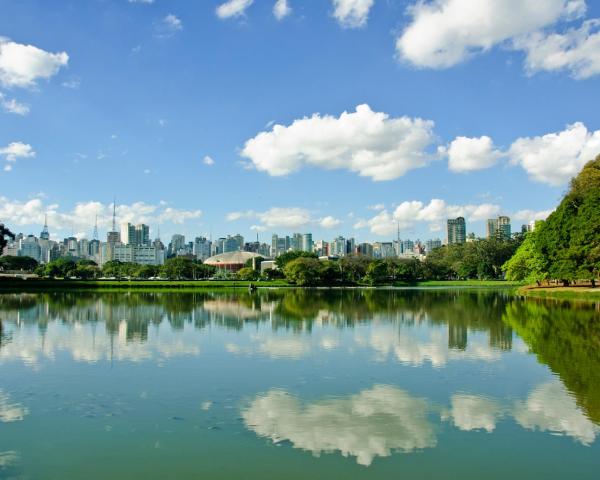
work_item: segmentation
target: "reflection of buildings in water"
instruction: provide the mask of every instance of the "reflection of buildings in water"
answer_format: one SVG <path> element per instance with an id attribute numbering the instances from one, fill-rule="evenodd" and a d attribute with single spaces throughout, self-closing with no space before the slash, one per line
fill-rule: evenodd
<path id="1" fill-rule="evenodd" d="M 462 351 L 466 350 L 467 344 L 467 330 L 466 326 L 458 324 L 454 324 L 448 323 L 448 347 L 451 349 L 462 350 Z"/>

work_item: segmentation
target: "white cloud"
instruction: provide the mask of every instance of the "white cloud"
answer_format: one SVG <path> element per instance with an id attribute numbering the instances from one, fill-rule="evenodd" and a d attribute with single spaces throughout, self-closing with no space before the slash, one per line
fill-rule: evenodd
<path id="1" fill-rule="evenodd" d="M 555 209 L 550 209 L 541 211 L 537 211 L 526 209 L 520 210 L 514 213 L 512 216 L 513 219 L 527 222 L 541 220 L 545 220 Z"/>
<path id="2" fill-rule="evenodd" d="M 530 74 L 540 71 L 555 71 L 568 70 L 575 79 L 583 79 L 600 74 L 600 19 L 585 21 L 579 29 L 571 29 L 562 34 L 558 33 L 536 32 L 515 40 L 514 47 L 525 51 L 526 55 L 525 65 L 527 70 Z"/>
<path id="3" fill-rule="evenodd" d="M 43 224 L 45 214 L 47 214 L 50 227 L 56 230 L 65 230 L 88 231 L 93 223 L 96 215 L 98 216 L 98 224 L 100 228 L 109 228 L 112 223 L 112 204 L 105 204 L 95 201 L 79 202 L 69 211 L 61 211 L 58 204 L 45 204 L 41 198 L 34 198 L 23 202 L 12 201 L 5 197 L 0 196 L 0 217 L 5 223 L 22 226 Z M 144 223 L 150 225 L 165 223 L 181 224 L 187 221 L 199 218 L 203 213 L 199 210 L 182 210 L 170 207 L 166 204 L 153 205 L 142 202 L 137 202 L 130 204 L 123 204 L 117 205 L 117 217 L 118 222 Z"/>
<path id="4" fill-rule="evenodd" d="M 342 222 L 338 219 L 332 216 L 327 216 L 322 218 L 318 221 L 318 222 L 320 226 L 324 228 L 329 229 L 335 228 L 340 226 Z"/>
<path id="5" fill-rule="evenodd" d="M 264 212 L 246 211 L 248 212 L 234 212 L 227 215 L 227 220 L 236 220 L 242 218 L 258 218 L 265 227 L 277 227 L 294 228 L 308 225 L 312 220 L 310 212 L 306 209 L 295 207 L 282 208 L 278 207 L 274 207 Z"/>
<path id="6" fill-rule="evenodd" d="M 536 137 L 518 139 L 511 145 L 509 153 L 512 163 L 522 166 L 530 177 L 536 181 L 556 186 L 563 185 L 576 175 L 588 161 L 594 159 L 600 152 L 600 130 L 593 132 L 589 131 L 584 124 L 580 122 L 567 126 L 565 130 Z"/>
<path id="7" fill-rule="evenodd" d="M 35 87 L 37 79 L 48 79 L 56 74 L 60 68 L 67 65 L 69 58 L 66 52 L 54 53 L 50 53 L 31 45 L 20 44 L 12 41 L 4 37 L 0 37 L 0 84 L 6 87 Z"/>
<path id="8" fill-rule="evenodd" d="M 514 413 L 515 419 L 522 427 L 533 430 L 548 431 L 558 434 L 563 434 L 571 437 L 585 445 L 590 445 L 595 439 L 599 429 L 581 410 L 577 405 L 574 399 L 560 382 L 553 381 L 538 386 L 533 390 L 525 401 L 520 401 L 515 404 Z"/>
<path id="9" fill-rule="evenodd" d="M 587 8 L 584 0 L 437 0 L 416 2 L 407 10 L 413 19 L 397 40 L 396 48 L 401 58 L 419 67 L 440 68 L 447 68 L 464 61 L 473 55 L 491 48 L 504 42 L 552 25 L 560 20 L 569 20 L 582 16 Z"/>
<path id="10" fill-rule="evenodd" d="M 61 83 L 62 86 L 69 89 L 76 90 L 80 88 L 81 84 L 81 78 L 77 77 L 74 77 Z"/>
<path id="11" fill-rule="evenodd" d="M 0 156 L 4 156 L 8 162 L 15 163 L 18 159 L 25 158 L 32 158 L 36 156 L 36 153 L 33 149 L 31 145 L 20 142 L 12 142 L 7 146 L 0 149 Z M 9 171 L 13 168 L 9 165 L 8 170 L 5 166 L 5 171 Z"/>
<path id="12" fill-rule="evenodd" d="M 219 18 L 224 19 L 243 15 L 247 9 L 253 4 L 253 0 L 229 0 L 218 6 L 216 10 L 216 14 Z"/>
<path id="13" fill-rule="evenodd" d="M 171 37 L 183 29 L 183 24 L 180 18 L 173 14 L 167 14 L 155 27 L 155 36 L 158 38 L 167 38 Z"/>
<path id="14" fill-rule="evenodd" d="M 19 404 L 10 402 L 10 397 L 1 390 L 0 391 L 0 422 L 5 423 L 9 423 L 23 420 L 23 419 L 28 413 L 28 409 Z"/>
<path id="15" fill-rule="evenodd" d="M 368 16 L 371 8 L 374 4 L 374 0 L 332 0 L 334 9 L 333 15 L 340 25 L 349 28 L 357 28 L 365 26 L 368 20 Z"/>
<path id="16" fill-rule="evenodd" d="M 476 430 L 484 430 L 491 433 L 495 428 L 497 420 L 502 414 L 502 408 L 494 401 L 477 395 L 465 394 L 454 394 L 451 399 L 451 415 L 454 425 L 461 430 L 469 431 Z"/>
<path id="17" fill-rule="evenodd" d="M 338 219 L 332 216 L 327 216 L 320 218 L 314 218 L 309 210 L 297 207 L 274 207 L 261 213 L 254 210 L 231 212 L 226 215 L 226 221 L 236 221 L 242 219 L 258 219 L 261 224 L 251 226 L 253 230 L 263 231 L 270 228 L 277 228 L 277 227 L 290 229 L 314 225 L 329 229 L 338 227 L 342 222 Z"/>
<path id="18" fill-rule="evenodd" d="M 277 20 L 281 20 L 286 17 L 292 13 L 292 9 L 289 5 L 288 0 L 277 0 L 273 7 L 273 13 Z"/>
<path id="19" fill-rule="evenodd" d="M 20 103 L 14 99 L 9 99 L 0 91 L 0 107 L 8 113 L 18 114 L 23 116 L 28 114 L 31 111 L 28 105 Z"/>
<path id="20" fill-rule="evenodd" d="M 215 162 L 213 158 L 207 155 L 203 157 L 203 163 L 208 166 L 210 166 L 214 165 Z"/>
<path id="21" fill-rule="evenodd" d="M 272 390 L 254 400 L 242 413 L 245 425 L 259 436 L 268 438 L 277 443 L 288 440 L 296 448 L 316 454 L 338 452 L 345 456 L 354 456 L 358 464 L 369 466 L 376 457 L 388 457 L 395 451 L 411 452 L 415 450 L 435 447 L 437 442 L 434 428 L 427 419 L 428 405 L 426 400 L 412 396 L 406 392 L 391 386 L 378 385 L 351 396 L 320 400 L 304 404 L 297 398 L 284 391 Z"/>
<path id="22" fill-rule="evenodd" d="M 154 0 L 128 0 L 129 3 L 149 4 L 155 3 L 154 2 Z"/>
<path id="23" fill-rule="evenodd" d="M 459 205 L 450 205 L 441 199 L 433 199 L 427 204 L 417 200 L 401 202 L 391 214 L 387 209 L 382 210 L 375 216 L 368 220 L 361 220 L 355 224 L 353 228 L 364 228 L 369 227 L 371 232 L 377 235 L 390 235 L 396 232 L 399 224 L 401 229 L 409 229 L 421 222 L 427 223 L 431 231 L 439 231 L 442 224 L 447 219 L 462 216 L 471 221 L 478 221 L 493 217 L 500 213 L 500 206 L 490 203 Z"/>
<path id="24" fill-rule="evenodd" d="M 495 148 L 492 140 L 489 136 L 484 136 L 477 138 L 471 138 L 460 136 L 451 142 L 447 149 L 443 147 L 439 150 L 448 156 L 449 165 L 449 169 L 456 172 L 463 172 L 484 169 L 493 166 L 504 154 Z"/>
<path id="25" fill-rule="evenodd" d="M 382 203 L 378 203 L 380 204 L 376 204 L 368 206 L 367 209 L 371 210 L 378 211 L 385 209 L 385 205 Z"/>
<path id="26" fill-rule="evenodd" d="M 416 118 L 402 117 L 392 118 L 386 113 L 372 111 L 367 104 L 356 106 L 356 112 L 343 112 L 339 117 L 315 115 L 296 120 L 289 126 L 275 125 L 271 131 L 262 132 L 246 142 L 241 154 L 252 162 L 255 168 L 275 176 L 285 175 L 297 171 L 305 165 L 321 167 L 327 169 L 346 169 L 377 180 L 388 180 L 400 177 L 410 170 L 424 166 L 433 158 L 426 150 L 434 142 L 433 122 Z"/>

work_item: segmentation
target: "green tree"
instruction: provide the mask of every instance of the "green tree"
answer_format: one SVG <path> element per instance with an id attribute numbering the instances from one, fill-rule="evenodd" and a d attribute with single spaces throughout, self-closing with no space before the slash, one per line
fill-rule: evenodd
<path id="1" fill-rule="evenodd" d="M 0 270 L 8 270 L 31 271 L 35 270 L 39 263 L 34 259 L 30 257 L 24 256 L 4 256 L 0 258 Z"/>
<path id="2" fill-rule="evenodd" d="M 304 256 L 300 256 L 288 262 L 283 269 L 286 279 L 291 283 L 293 283 L 299 286 L 311 286 L 318 285 L 321 279 L 322 267 L 321 263 L 317 258 Z"/>
<path id="3" fill-rule="evenodd" d="M 385 262 L 378 260 L 371 262 L 368 266 L 364 281 L 371 285 L 377 285 L 382 284 L 389 280 L 390 276 L 389 275 L 388 266 Z"/>
<path id="4" fill-rule="evenodd" d="M 278 256 L 275 260 L 276 265 L 279 269 L 283 270 L 286 265 L 290 262 L 298 258 L 311 258 L 318 259 L 318 256 L 314 253 L 310 252 L 298 251 L 290 251 L 282 254 Z"/>
<path id="5" fill-rule="evenodd" d="M 167 259 L 160 269 L 161 276 L 172 280 L 190 279 L 193 278 L 194 270 L 192 261 L 188 259 L 180 257 L 176 257 L 174 258 Z"/>
<path id="6" fill-rule="evenodd" d="M 236 275 L 238 279 L 246 281 L 253 281 L 258 280 L 259 276 L 260 276 L 259 272 L 255 270 L 250 267 L 244 267 L 238 271 Z"/>
<path id="7" fill-rule="evenodd" d="M 528 233 L 525 237 L 524 241 L 512 257 L 503 264 L 502 269 L 505 273 L 507 280 L 516 281 L 525 281 L 529 283 L 537 283 L 538 285 L 547 278 L 548 274 L 545 270 L 545 263 L 543 258 L 536 247 L 536 242 L 537 232 L 533 231 Z"/>

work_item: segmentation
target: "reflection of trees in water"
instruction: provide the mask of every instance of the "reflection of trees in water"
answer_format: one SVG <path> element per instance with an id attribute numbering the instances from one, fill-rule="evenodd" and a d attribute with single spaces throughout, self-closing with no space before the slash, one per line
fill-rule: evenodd
<path id="1" fill-rule="evenodd" d="M 595 423 L 600 423 L 600 313 L 591 305 L 583 303 L 561 303 L 529 299 L 525 301 L 516 300 L 507 305 L 503 319 L 506 324 L 511 326 L 526 343 L 541 363 L 548 365 L 552 371 L 559 375 L 565 386 L 576 398 L 578 404 L 590 417 Z"/>
<path id="2" fill-rule="evenodd" d="M 147 340 L 149 325 L 167 321 L 173 330 L 182 330 L 187 323 L 201 330 L 211 323 L 228 329 L 240 330 L 247 324 L 269 323 L 273 329 L 310 332 L 315 323 L 347 328 L 363 322 L 395 323 L 408 326 L 424 322 L 433 325 L 448 325 L 448 346 L 453 349 L 465 350 L 468 342 L 468 331 L 489 331 L 489 342 L 492 347 L 507 350 L 512 347 L 512 329 L 500 320 L 510 296 L 482 291 L 351 289 L 280 289 L 254 292 L 219 290 L 179 293 L 150 292 L 144 293 L 117 292 L 97 293 L 91 292 L 0 295 L 0 311 L 5 312 L 7 318 L 20 323 L 35 323 L 41 329 L 50 321 L 59 321 L 66 324 L 104 322 L 108 334 L 118 334 L 125 321 L 127 340 Z"/>

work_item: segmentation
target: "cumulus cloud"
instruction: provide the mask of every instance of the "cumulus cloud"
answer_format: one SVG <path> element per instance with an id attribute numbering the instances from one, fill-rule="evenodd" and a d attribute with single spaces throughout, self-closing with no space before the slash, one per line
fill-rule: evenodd
<path id="1" fill-rule="evenodd" d="M 154 0 L 128 0 L 129 3 L 149 4 L 155 3 L 154 2 Z"/>
<path id="2" fill-rule="evenodd" d="M 453 140 L 447 148 L 441 148 L 440 152 L 448 155 L 449 169 L 456 172 L 463 172 L 484 169 L 493 166 L 503 156 L 502 152 L 495 148 L 492 140 L 489 136 L 484 136 L 477 138 L 472 138 L 460 136 Z"/>
<path id="3" fill-rule="evenodd" d="M 450 415 L 455 426 L 461 430 L 469 431 L 476 430 L 484 430 L 491 433 L 495 428 L 497 420 L 502 414 L 502 408 L 494 401 L 481 396 L 468 394 L 454 394 L 451 399 L 451 408 Z"/>
<path id="4" fill-rule="evenodd" d="M 229 221 L 236 221 L 242 219 L 258 219 L 262 225 L 254 225 L 251 229 L 256 230 L 263 231 L 269 228 L 274 228 L 278 227 L 290 229 L 309 226 L 310 225 L 317 225 L 323 228 L 335 228 L 341 224 L 340 220 L 332 216 L 327 216 L 320 218 L 314 218 L 310 211 L 306 209 L 297 207 L 274 207 L 261 213 L 253 210 L 233 212 L 228 213 L 225 218 Z"/>
<path id="5" fill-rule="evenodd" d="M 512 216 L 513 219 L 527 222 L 541 220 L 545 220 L 555 209 L 541 210 L 543 211 L 536 211 L 528 209 L 523 209 L 525 210 L 520 210 L 514 213 Z"/>
<path id="6" fill-rule="evenodd" d="M 328 229 L 330 229 L 335 228 L 340 226 L 342 222 L 338 219 L 332 216 L 327 216 L 318 220 L 318 224 L 322 227 Z"/>
<path id="7" fill-rule="evenodd" d="M 168 14 L 159 21 L 155 26 L 155 37 L 160 38 L 166 38 L 171 37 L 183 29 L 183 24 L 180 18 L 173 14 Z"/>
<path id="8" fill-rule="evenodd" d="M 20 44 L 0 36 L 0 84 L 6 87 L 34 87 L 38 79 L 48 79 L 56 74 L 60 69 L 68 64 L 69 57 L 66 52 L 51 53 L 31 45 Z"/>
<path id="9" fill-rule="evenodd" d="M 481 0 L 474 2 L 470 0 L 417 1 L 407 10 L 412 19 L 395 44 L 401 59 L 420 67 L 437 68 L 447 68 L 464 61 L 473 55 L 490 49 L 496 45 L 523 36 L 552 25 L 561 20 L 569 20 L 582 16 L 586 10 L 585 0 Z"/>
<path id="10" fill-rule="evenodd" d="M 215 162 L 213 158 L 207 155 L 203 157 L 203 163 L 208 166 L 210 166 L 214 165 Z"/>
<path id="11" fill-rule="evenodd" d="M 401 229 L 408 229 L 421 222 L 429 224 L 430 231 L 439 231 L 441 223 L 447 219 L 462 216 L 471 221 L 478 221 L 494 217 L 500 213 L 500 206 L 488 203 L 459 205 L 450 205 L 441 199 L 433 199 L 427 204 L 417 200 L 401 202 L 392 213 L 385 209 L 370 219 L 357 221 L 354 228 L 370 228 L 371 232 L 377 235 L 389 235 L 394 233 L 399 225 Z"/>
<path id="12" fill-rule="evenodd" d="M 397 451 L 407 452 L 436 446 L 437 441 L 434 429 L 427 418 L 428 404 L 425 399 L 414 397 L 400 389 L 385 385 L 377 385 L 356 395 L 320 400 L 303 404 L 299 399 L 284 391 L 272 390 L 254 400 L 242 413 L 245 425 L 259 436 L 269 438 L 275 443 L 290 441 L 294 447 L 315 454 L 339 452 L 344 456 L 356 457 L 357 464 L 369 466 L 376 457 L 386 457 Z"/>
<path id="13" fill-rule="evenodd" d="M 333 14 L 334 17 L 341 26 L 349 28 L 357 28 L 365 26 L 368 20 L 368 16 L 371 8 L 374 4 L 374 0 L 332 0 L 334 9 Z"/>
<path id="14" fill-rule="evenodd" d="M 390 180 L 402 176 L 409 170 L 425 166 L 433 157 L 426 151 L 434 141 L 433 122 L 417 118 L 402 117 L 392 118 L 386 113 L 372 111 L 367 104 L 356 106 L 356 112 L 343 112 L 339 118 L 327 115 L 323 116 L 317 114 L 294 121 L 290 126 L 274 125 L 271 131 L 262 132 L 246 142 L 241 154 L 252 162 L 255 168 L 274 176 L 286 175 L 301 169 L 304 165 L 321 167 L 327 169 L 346 169 L 377 180 Z"/>
<path id="15" fill-rule="evenodd" d="M 219 18 L 224 19 L 240 16 L 244 14 L 247 8 L 248 8 L 253 4 L 253 0 L 228 0 L 216 8 L 216 14 Z"/>
<path id="16" fill-rule="evenodd" d="M 525 67 L 530 74 L 540 71 L 569 71 L 575 79 L 585 79 L 600 74 L 600 19 L 585 21 L 579 29 L 570 29 L 564 33 L 535 32 L 514 41 L 514 47 L 523 50 L 526 54 Z"/>
<path id="17" fill-rule="evenodd" d="M 77 203 L 71 211 L 61 211 L 58 204 L 47 204 L 40 198 L 34 198 L 23 202 L 12 201 L 5 197 L 0 196 L 0 216 L 6 224 L 22 226 L 37 225 L 43 224 L 45 214 L 48 214 L 48 221 L 51 228 L 61 230 L 87 231 L 93 223 L 97 214 L 98 224 L 100 228 L 109 228 L 112 224 L 112 204 L 105 204 L 96 201 L 82 202 Z M 199 218 L 203 213 L 199 210 L 183 210 L 174 208 L 162 203 L 155 205 L 142 202 L 117 205 L 117 216 L 119 222 L 143 223 L 150 225 L 165 223 L 181 224 L 187 221 Z"/>
<path id="18" fill-rule="evenodd" d="M 0 149 L 0 156 L 4 156 L 6 160 L 10 164 L 6 164 L 4 168 L 5 171 L 11 171 L 12 167 L 11 163 L 15 163 L 18 159 L 27 158 L 32 158 L 36 156 L 36 153 L 33 149 L 31 145 L 20 142 L 12 142 L 7 146 Z"/>
<path id="19" fill-rule="evenodd" d="M 0 94 L 0 106 L 5 112 L 25 116 L 31 111 L 28 105 L 20 103 L 16 100 L 7 98 L 1 91 Z"/>
<path id="20" fill-rule="evenodd" d="M 567 126 L 565 130 L 555 133 L 551 133 L 541 136 L 518 139 L 512 144 L 508 153 L 512 164 L 521 166 L 528 174 L 530 178 L 536 181 L 556 186 L 562 185 L 578 174 L 586 162 L 595 158 L 600 152 L 600 130 L 590 132 L 583 123 L 578 122 Z"/>
<path id="21" fill-rule="evenodd" d="M 306 209 L 295 207 L 282 208 L 280 207 L 273 207 L 266 211 L 262 212 L 256 212 L 251 210 L 243 212 L 233 212 L 228 214 L 226 218 L 230 221 L 238 220 L 242 218 L 255 218 L 260 220 L 264 227 L 279 227 L 294 228 L 308 225 L 313 221 L 310 212 Z"/>
<path id="22" fill-rule="evenodd" d="M 524 428 L 533 430 L 548 431 L 569 436 L 586 445 L 590 445 L 595 439 L 599 429 L 581 410 L 577 405 L 574 399 L 560 382 L 554 381 L 537 386 L 524 401 L 516 402 L 514 409 L 515 420 Z"/>
<path id="23" fill-rule="evenodd" d="M 281 20 L 291 14 L 292 10 L 287 0 L 277 0 L 273 7 L 273 13 L 275 17 L 279 20 Z"/>

